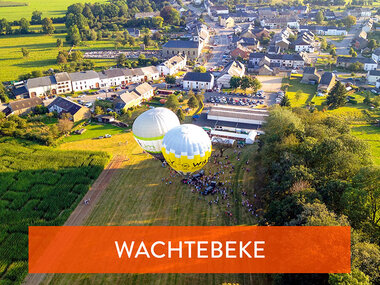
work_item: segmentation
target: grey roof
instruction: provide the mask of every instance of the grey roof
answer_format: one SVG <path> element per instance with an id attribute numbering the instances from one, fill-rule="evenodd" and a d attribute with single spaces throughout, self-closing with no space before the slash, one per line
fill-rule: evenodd
<path id="1" fill-rule="evenodd" d="M 145 82 L 146 83 L 143 83 L 137 86 L 134 90 L 134 91 L 140 95 L 143 95 L 150 91 L 154 89 L 151 85 Z"/>
<path id="2" fill-rule="evenodd" d="M 380 70 L 370 70 L 369 73 L 369 75 L 376 76 L 380 76 Z"/>
<path id="3" fill-rule="evenodd" d="M 14 112 L 15 111 L 29 108 L 34 107 L 38 105 L 41 105 L 43 101 L 42 100 L 42 99 L 38 97 L 33 97 L 35 98 L 32 98 L 21 100 L 10 102 L 9 105 L 10 109 Z"/>
<path id="4" fill-rule="evenodd" d="M 304 70 L 303 74 L 314 74 L 316 72 L 316 68 L 314 67 L 305 67 Z"/>
<path id="5" fill-rule="evenodd" d="M 73 82 L 77 81 L 81 81 L 86 80 L 99 78 L 99 76 L 97 72 L 90 70 L 91 71 L 86 71 L 71 73 L 69 75 L 71 79 Z"/>
<path id="6" fill-rule="evenodd" d="M 27 87 L 30 88 L 34 88 L 38 87 L 49 86 L 57 83 L 55 77 L 53 76 L 44 76 L 46 77 L 41 77 L 28 79 L 27 83 Z"/>
<path id="7" fill-rule="evenodd" d="M 333 73 L 329 72 L 324 72 L 321 78 L 320 83 L 320 84 L 324 85 L 328 85 L 330 84 L 332 80 L 335 76 Z"/>
<path id="8" fill-rule="evenodd" d="M 279 60 L 290 60 L 303 61 L 303 58 L 298 54 L 274 54 L 256 53 L 251 53 L 250 55 L 250 59 L 254 59 L 255 58 L 259 59 L 265 56 L 272 60 L 278 59 Z"/>
<path id="9" fill-rule="evenodd" d="M 124 73 L 122 69 L 118 68 L 113 68 L 115 69 L 109 69 L 102 72 L 109 78 L 122 77 L 124 76 Z"/>
<path id="10" fill-rule="evenodd" d="M 60 82 L 71 81 L 69 74 L 66 72 L 62 72 L 60 73 L 56 73 L 55 76 L 56 82 Z"/>
<path id="11" fill-rule="evenodd" d="M 190 72 L 186 73 L 183 79 L 185 81 L 192 81 L 207 82 L 211 82 L 213 77 L 211 73 L 207 72 L 206 73 L 194 72 Z"/>
<path id="12" fill-rule="evenodd" d="M 163 47 L 168 48 L 197 48 L 199 47 L 199 43 L 195 41 L 176 40 L 169 40 L 168 42 L 163 45 Z"/>
<path id="13" fill-rule="evenodd" d="M 369 64 L 376 64 L 376 62 L 371 58 L 361 58 L 345 57 L 339 56 L 337 59 L 337 63 L 351 63 L 360 62 L 364 64 L 368 63 Z"/>
<path id="14" fill-rule="evenodd" d="M 376 48 L 378 49 L 375 49 L 373 53 L 378 56 L 380 56 L 380 48 Z"/>
<path id="15" fill-rule="evenodd" d="M 58 97 L 50 103 L 48 107 L 49 109 L 54 106 L 58 106 L 60 108 L 66 113 L 70 113 L 72 115 L 76 114 L 82 107 L 82 106 L 66 98 L 62 97 Z"/>

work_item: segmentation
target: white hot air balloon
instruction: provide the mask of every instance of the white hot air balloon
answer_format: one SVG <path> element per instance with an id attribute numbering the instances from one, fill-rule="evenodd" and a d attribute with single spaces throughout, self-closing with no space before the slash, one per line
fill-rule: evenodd
<path id="1" fill-rule="evenodd" d="M 168 109 L 161 107 L 151 109 L 143 113 L 137 117 L 133 124 L 132 131 L 135 138 L 138 144 L 147 152 L 153 156 L 163 161 L 164 160 L 161 149 L 164 136 L 168 131 L 175 127 L 180 125 L 179 120 L 175 113 Z"/>
<path id="2" fill-rule="evenodd" d="M 211 141 L 207 133 L 202 128 L 192 124 L 185 124 L 176 127 L 167 132 L 162 143 L 162 153 L 167 163 L 175 170 L 182 174 L 186 175 L 201 169 L 207 164 L 208 160 L 211 155 L 212 149 Z"/>

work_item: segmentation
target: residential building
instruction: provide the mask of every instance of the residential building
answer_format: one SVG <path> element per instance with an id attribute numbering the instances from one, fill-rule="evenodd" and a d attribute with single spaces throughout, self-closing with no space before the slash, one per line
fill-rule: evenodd
<path id="1" fill-rule="evenodd" d="M 90 118 L 91 114 L 90 110 L 86 107 L 83 106 L 64 97 L 57 97 L 49 104 L 47 108 L 48 108 L 49 112 L 56 112 L 61 115 L 65 113 L 70 114 L 72 119 L 74 122 Z"/>
<path id="2" fill-rule="evenodd" d="M 216 81 L 217 82 L 217 86 L 221 88 L 230 88 L 230 79 L 234 76 L 242 77 L 245 73 L 245 65 L 238 61 L 232 61 L 226 65 L 221 73 L 219 77 Z"/>
<path id="3" fill-rule="evenodd" d="M 119 98 L 115 100 L 115 109 L 118 113 L 119 112 L 123 110 L 126 110 L 132 107 L 135 107 L 141 104 L 142 98 L 138 94 L 133 91 L 132 92 L 128 91 L 125 92 L 119 96 Z"/>
<path id="4" fill-rule="evenodd" d="M 372 54 L 372 59 L 377 63 L 379 63 L 380 61 L 380 48 L 378 48 L 374 50 Z"/>
<path id="5" fill-rule="evenodd" d="M 86 71 L 71 73 L 69 75 L 71 79 L 72 83 L 72 89 L 74 92 L 86 90 L 95 89 L 100 88 L 100 80 L 99 75 L 97 72 L 90 70 L 91 71 Z"/>
<path id="6" fill-rule="evenodd" d="M 128 83 L 139 83 L 144 81 L 145 75 L 141 69 L 139 68 L 135 68 L 137 69 L 123 69 L 123 71 L 125 78 Z"/>
<path id="7" fill-rule="evenodd" d="M 68 73 L 66 72 L 60 72 L 62 73 L 57 73 L 56 72 L 55 77 L 57 84 L 57 94 L 66 94 L 72 92 L 72 84 L 71 79 Z"/>
<path id="8" fill-rule="evenodd" d="M 26 87 L 29 93 L 29 97 L 43 96 L 51 94 L 53 95 L 57 94 L 57 88 L 58 88 L 56 80 L 54 76 L 47 76 L 43 77 L 33 78 L 27 80 Z"/>
<path id="9" fill-rule="evenodd" d="M 201 47 L 199 43 L 200 42 L 195 41 L 175 40 L 170 40 L 162 46 L 162 53 L 163 57 L 168 58 L 178 54 L 182 54 L 186 55 L 188 59 L 194 60 L 198 58 L 201 52 Z"/>
<path id="10" fill-rule="evenodd" d="M 159 72 L 156 66 L 146 66 L 148 67 L 144 67 L 140 68 L 142 72 L 144 75 L 144 81 L 149 81 L 158 80 L 159 78 Z"/>
<path id="11" fill-rule="evenodd" d="M 232 58 L 236 59 L 240 58 L 244 59 L 248 59 L 250 54 L 252 53 L 252 50 L 249 49 L 241 46 L 238 46 L 236 49 L 232 50 L 230 54 Z"/>
<path id="12" fill-rule="evenodd" d="M 333 26 L 328 26 L 308 25 L 301 25 L 299 29 L 299 31 L 310 31 L 314 33 L 315 34 L 319 35 L 338 36 L 345 36 L 347 35 L 347 31 L 345 28 L 341 28 Z"/>
<path id="13" fill-rule="evenodd" d="M 123 70 L 119 68 L 114 68 L 116 69 L 110 69 L 99 72 L 98 73 L 100 81 L 100 88 L 107 88 L 112 86 L 116 86 L 125 85 L 126 83 L 125 75 Z"/>
<path id="14" fill-rule="evenodd" d="M 189 89 L 202 89 L 211 90 L 214 86 L 214 75 L 208 72 L 204 73 L 196 72 L 189 72 L 187 73 L 186 73 L 183 79 L 183 88 L 188 90 Z"/>
<path id="15" fill-rule="evenodd" d="M 376 62 L 371 58 L 356 58 L 339 56 L 337 59 L 337 66 L 347 68 L 352 64 L 356 62 L 361 62 L 363 65 L 363 70 L 368 71 L 377 69 L 377 62 Z"/>
<path id="16" fill-rule="evenodd" d="M 235 21 L 232 17 L 227 14 L 228 15 L 224 15 L 220 16 L 220 19 L 219 24 L 224 27 L 229 28 L 233 28 L 235 25 Z"/>
<path id="17" fill-rule="evenodd" d="M 336 76 L 334 73 L 328 72 L 324 72 L 321 78 L 320 82 L 317 89 L 323 92 L 329 92 L 331 89 L 335 84 L 336 80 Z"/>
<path id="18" fill-rule="evenodd" d="M 279 54 L 257 53 L 252 53 L 249 59 L 248 70 L 250 73 L 250 69 L 254 69 L 254 68 L 259 66 L 260 61 L 264 58 L 266 59 L 269 64 L 269 67 L 288 68 L 296 68 L 303 67 L 305 63 L 305 62 L 301 55 L 297 54 Z"/>
<path id="19" fill-rule="evenodd" d="M 151 99 L 154 95 L 154 88 L 149 84 L 145 82 L 137 86 L 133 89 L 133 93 L 134 92 L 140 96 L 142 100 L 147 100 Z"/>
<path id="20" fill-rule="evenodd" d="M 297 38 L 294 42 L 293 44 L 296 52 L 308 52 L 310 53 L 315 51 L 315 49 L 314 34 L 313 36 L 308 33 L 310 32 L 303 32 L 299 34 Z"/>
<path id="21" fill-rule="evenodd" d="M 158 64 L 158 69 L 160 76 L 174 75 L 175 74 L 186 67 L 187 57 L 188 56 L 179 54 L 172 57 L 159 65 Z"/>
<path id="22" fill-rule="evenodd" d="M 317 72 L 316 68 L 314 67 L 305 67 L 303 73 L 303 77 L 301 81 L 301 83 L 310 84 L 319 84 L 321 77 Z"/>
<path id="23" fill-rule="evenodd" d="M 380 80 L 380 70 L 370 70 L 369 72 L 368 70 L 367 77 L 367 82 L 370 84 L 374 84 L 378 81 Z"/>
<path id="24" fill-rule="evenodd" d="M 38 97 L 34 97 L 32 98 L 24 99 L 10 102 L 6 108 L 3 111 L 7 117 L 8 116 L 13 114 L 15 115 L 19 115 L 24 114 L 29 112 L 35 107 L 38 105 L 42 105 L 42 99 Z"/>

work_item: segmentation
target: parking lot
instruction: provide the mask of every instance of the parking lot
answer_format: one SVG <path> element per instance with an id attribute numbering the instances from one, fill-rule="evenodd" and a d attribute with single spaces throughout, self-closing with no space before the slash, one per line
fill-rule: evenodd
<path id="1" fill-rule="evenodd" d="M 262 89 L 255 94 L 250 94 L 236 93 L 230 92 L 212 93 L 208 96 L 205 96 L 205 102 L 211 104 L 226 104 L 240 106 L 251 107 L 255 107 L 261 105 L 268 105 L 270 100 L 270 95 L 265 93 Z"/>

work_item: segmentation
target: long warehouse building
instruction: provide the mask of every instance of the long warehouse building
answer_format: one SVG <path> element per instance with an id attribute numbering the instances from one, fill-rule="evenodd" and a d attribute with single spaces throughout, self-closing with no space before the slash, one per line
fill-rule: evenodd
<path id="1" fill-rule="evenodd" d="M 264 109 L 241 108 L 222 106 L 215 106 L 210 109 L 207 115 L 207 119 L 210 120 L 240 123 L 258 125 L 262 125 L 266 120 L 269 115 L 268 110 Z"/>

